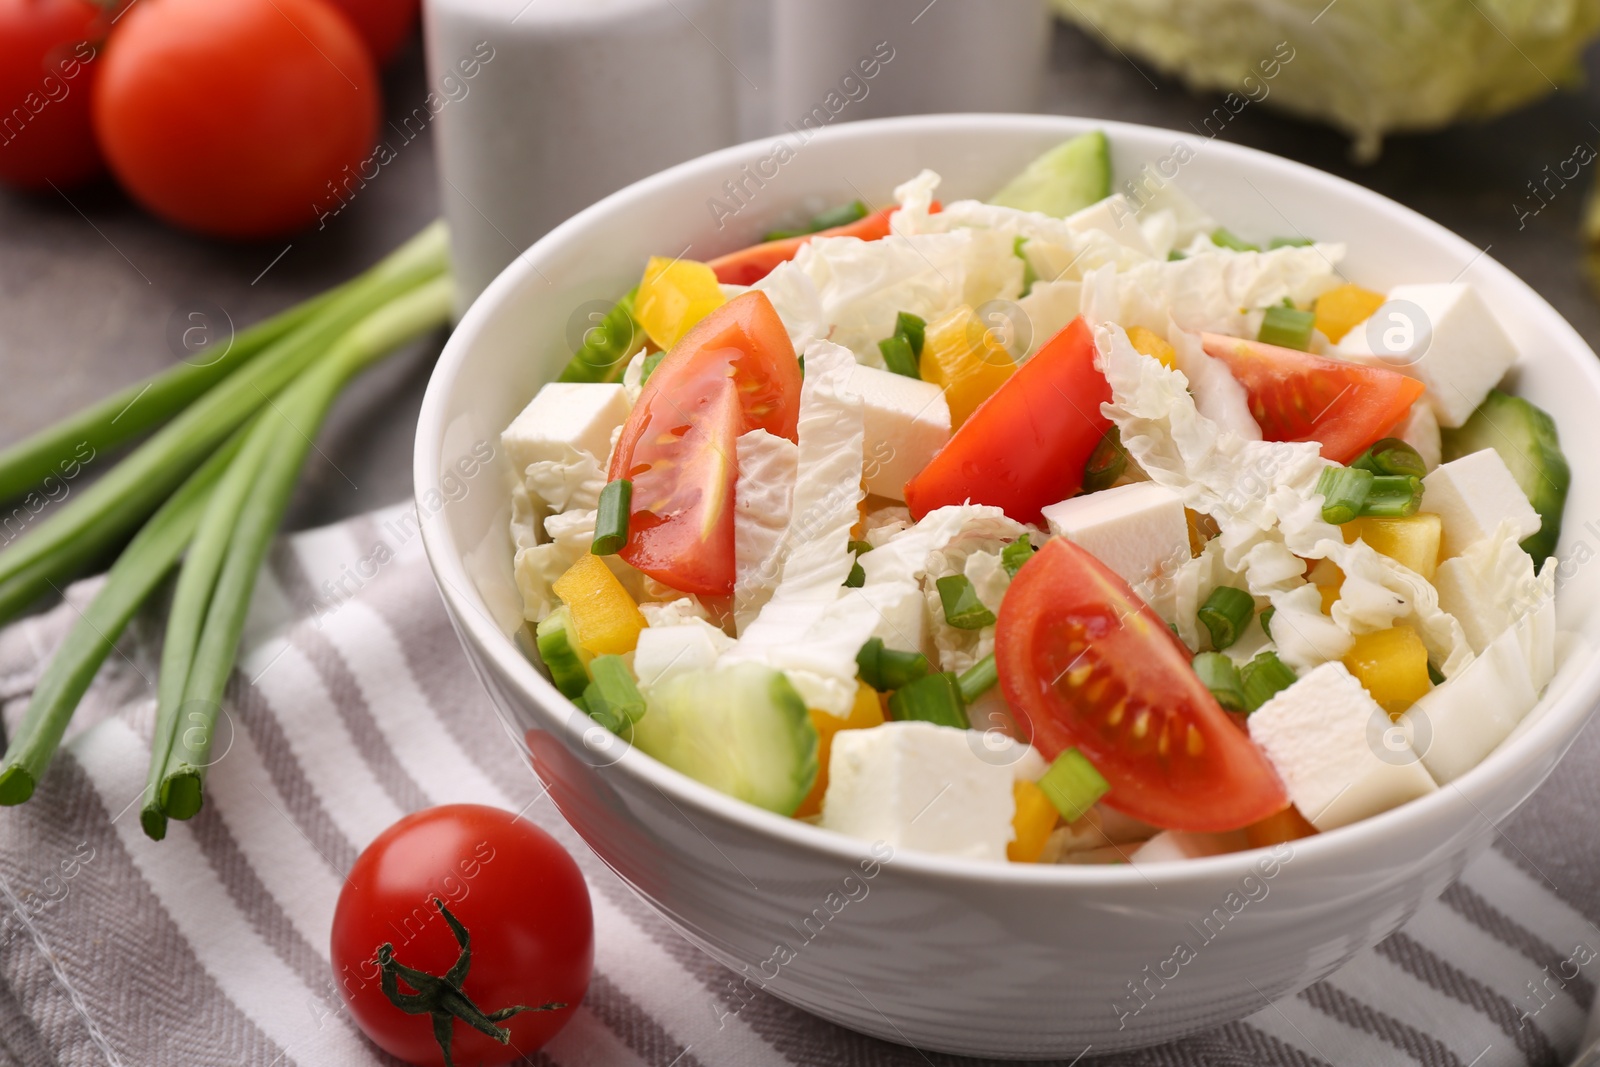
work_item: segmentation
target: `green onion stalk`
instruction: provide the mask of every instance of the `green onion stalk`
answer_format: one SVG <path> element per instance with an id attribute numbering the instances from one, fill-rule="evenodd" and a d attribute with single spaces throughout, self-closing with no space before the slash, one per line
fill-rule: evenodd
<path id="1" fill-rule="evenodd" d="M 354 375 L 408 340 L 446 323 L 453 298 L 449 275 L 440 275 L 380 306 L 350 328 L 314 366 L 290 385 L 250 430 L 239 455 L 212 496 L 196 536 L 196 550 L 208 545 L 214 530 L 229 530 L 219 566 L 210 556 L 199 563 L 200 578 L 186 582 L 181 575 L 169 623 L 169 640 L 177 639 L 173 661 L 189 665 L 179 699 L 177 681 L 170 680 L 158 690 L 157 738 L 140 819 L 148 834 L 160 838 L 167 818 L 187 819 L 199 811 L 224 687 L 232 670 L 258 571 L 280 522 L 313 439 L 337 395 Z M 190 630 L 195 617 L 204 617 L 197 631 Z M 174 635 L 176 621 L 185 628 Z"/>

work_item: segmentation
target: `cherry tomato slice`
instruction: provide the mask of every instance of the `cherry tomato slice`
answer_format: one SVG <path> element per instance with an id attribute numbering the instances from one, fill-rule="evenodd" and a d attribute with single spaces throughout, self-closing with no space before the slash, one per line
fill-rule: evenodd
<path id="1" fill-rule="evenodd" d="M 1285 808 L 1289 799 L 1269 762 L 1221 707 L 1192 669 L 1189 653 L 1157 615 L 1122 580 L 1081 547 L 1054 537 L 1019 570 L 1001 605 L 996 634 L 996 661 L 1003 692 L 1035 747 L 1051 761 L 1068 746 L 1080 749 L 1112 786 L 1104 802 L 1127 815 L 1167 828 L 1209 832 L 1235 829 L 1255 823 Z"/>
<path id="2" fill-rule="evenodd" d="M 1094 365 L 1095 346 L 1091 330 L 1080 316 L 1055 335 L 965 421 L 944 448 L 905 487 L 905 501 L 916 519 L 936 508 L 966 501 L 997 506 L 1019 522 L 1041 522 L 1041 509 L 1075 494 L 1081 487 L 1084 466 L 1110 423 L 1099 406 L 1111 400 L 1110 384 Z"/>
<path id="3" fill-rule="evenodd" d="M 1426 390 L 1422 383 L 1396 371 L 1337 360 L 1283 347 L 1205 332 L 1201 339 L 1206 353 L 1223 361 L 1246 390 L 1250 409 L 1267 441 L 1314 441 L 1320 444 L 1322 457 L 1338 463 L 1349 463 L 1401 421 Z"/>
<path id="4" fill-rule="evenodd" d="M 733 490 L 736 477 L 735 446 L 739 434 L 758 428 L 795 441 L 801 380 L 798 363 L 785 328 L 764 292 L 754 291 L 738 296 L 699 321 L 656 366 L 622 431 L 611 461 L 609 479 L 629 478 L 632 484 L 629 536 L 620 556 L 639 570 L 680 591 L 709 596 L 729 595 L 734 583 Z"/>
<path id="5" fill-rule="evenodd" d="M 722 284 L 752 285 L 763 278 L 781 263 L 793 259 L 803 245 L 818 237 L 852 236 L 867 241 L 879 240 L 889 235 L 889 218 L 899 207 L 893 206 L 868 215 L 854 222 L 809 234 L 766 242 L 742 249 L 711 260 L 709 264 Z M 930 207 L 930 212 L 939 212 L 940 204 L 935 200 Z"/>

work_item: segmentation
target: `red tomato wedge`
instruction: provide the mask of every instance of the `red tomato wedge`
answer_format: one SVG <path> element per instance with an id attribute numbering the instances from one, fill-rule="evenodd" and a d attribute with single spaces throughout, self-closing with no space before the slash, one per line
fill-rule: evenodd
<path id="1" fill-rule="evenodd" d="M 1342 464 L 1350 462 L 1402 420 L 1426 389 L 1421 382 L 1395 371 L 1327 358 L 1297 350 L 1211 333 L 1201 334 L 1205 352 L 1223 361 L 1247 392 L 1249 407 L 1267 441 L 1316 441 L 1324 458 Z"/>
<path id="2" fill-rule="evenodd" d="M 620 557 L 637 569 L 680 591 L 709 596 L 729 595 L 734 581 L 733 490 L 736 477 L 735 444 L 740 434 L 758 428 L 791 440 L 796 440 L 801 374 L 789 336 L 766 294 L 754 290 L 736 297 L 698 322 L 655 367 L 624 427 L 610 464 L 609 479 L 628 478 L 632 483 L 629 535 Z"/>
<path id="3" fill-rule="evenodd" d="M 1290 802 L 1270 763 L 1218 703 L 1191 668 L 1189 652 L 1129 586 L 1085 550 L 1062 538 L 1053 538 L 1020 569 L 1004 597 L 998 619 L 995 656 L 1002 690 L 1034 746 L 1051 761 L 1068 747 L 1078 747 L 1111 785 L 1104 802 L 1121 812 L 1165 828 L 1204 832 L 1232 830 L 1255 823 L 1283 809 Z"/>
<path id="4" fill-rule="evenodd" d="M 946 446 L 905 487 L 905 499 L 915 519 L 938 507 L 969 501 L 1001 507 L 1007 515 L 1021 522 L 1040 522 L 1042 508 L 1078 493 L 1087 460 L 1111 422 L 1101 412 L 1101 403 L 1111 401 L 1110 384 L 1094 365 L 1095 347 L 1091 330 L 1080 316 L 1055 335 L 963 423 Z"/>
<path id="5" fill-rule="evenodd" d="M 711 260 L 709 264 L 722 284 L 752 285 L 763 278 L 781 263 L 792 260 L 803 245 L 818 237 L 852 236 L 869 242 L 889 236 L 889 217 L 898 209 L 897 205 L 868 215 L 849 224 L 799 236 L 766 242 L 748 247 Z M 939 212 L 940 202 L 933 201 L 930 212 Z"/>

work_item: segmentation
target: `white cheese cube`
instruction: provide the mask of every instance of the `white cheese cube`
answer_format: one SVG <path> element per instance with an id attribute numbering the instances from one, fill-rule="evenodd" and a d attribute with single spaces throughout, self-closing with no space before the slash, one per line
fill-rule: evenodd
<path id="1" fill-rule="evenodd" d="M 514 470 L 520 475 L 534 462 L 570 463 L 579 452 L 586 452 L 604 464 L 609 456 L 612 432 L 627 419 L 630 407 L 623 385 L 599 383 L 551 383 L 545 385 L 501 435 L 501 444 Z"/>
<path id="2" fill-rule="evenodd" d="M 1441 784 L 1452 781 L 1474 767 L 1500 743 L 1532 708 L 1538 699 L 1516 628 L 1505 631 L 1462 671 L 1422 697 L 1400 717 L 1399 724 L 1406 729 L 1428 772 Z"/>
<path id="3" fill-rule="evenodd" d="M 1458 555 L 1473 544 L 1493 534 L 1502 522 L 1512 523 L 1519 540 L 1540 530 L 1541 520 L 1500 456 L 1491 447 L 1441 465 L 1423 479 L 1424 491 L 1420 511 L 1440 515 L 1443 523 L 1441 554 L 1446 558 Z"/>
<path id="4" fill-rule="evenodd" d="M 633 664 L 640 689 L 646 692 L 670 678 L 687 671 L 713 669 L 721 653 L 732 647 L 733 640 L 720 630 L 703 620 L 691 617 L 679 625 L 645 627 L 640 631 Z"/>
<path id="5" fill-rule="evenodd" d="M 949 410 L 942 388 L 932 383 L 856 363 L 850 370 L 847 388 L 862 398 L 865 442 L 863 477 L 868 492 L 903 502 L 905 483 L 915 476 L 949 440 L 952 430 Z"/>
<path id="6" fill-rule="evenodd" d="M 1067 217 L 1063 222 L 1076 231 L 1098 231 L 1106 234 L 1118 243 L 1153 259 L 1156 253 L 1138 222 L 1138 213 L 1126 197 L 1119 193 L 1105 198 Z"/>
<path id="7" fill-rule="evenodd" d="M 868 729 L 840 731 L 833 739 L 821 826 L 868 841 L 883 841 L 895 847 L 982 860 L 1004 861 L 1013 833 L 1013 772 L 1010 767 L 982 759 L 982 734 L 919 721 L 896 721 Z"/>
<path id="8" fill-rule="evenodd" d="M 1172 561 L 1186 561 L 1190 555 L 1188 528 L 1181 496 L 1175 491 L 1152 482 L 1137 482 L 1064 500 L 1044 508 L 1042 514 L 1052 534 L 1065 537 L 1084 548 L 1131 585 L 1160 575 Z"/>
<path id="9" fill-rule="evenodd" d="M 1421 381 L 1441 426 L 1460 427 L 1518 359 L 1515 347 L 1475 289 L 1467 283 L 1401 285 L 1390 291 L 1387 302 L 1365 323 L 1356 325 L 1341 341 L 1336 350 L 1339 355 L 1403 372 Z"/>
<path id="10" fill-rule="evenodd" d="M 1436 785 L 1416 753 L 1394 731 L 1388 716 L 1341 662 L 1330 662 L 1317 667 L 1275 696 L 1246 719 L 1251 739 L 1262 749 L 1287 787 L 1292 802 L 1318 830 L 1326 831 L 1374 815 L 1434 790 Z"/>
<path id="11" fill-rule="evenodd" d="M 1197 833 L 1167 830 L 1155 835 L 1132 852 L 1128 861 L 1135 865 L 1203 858 L 1247 849 L 1249 845 L 1242 830 L 1223 833 Z"/>

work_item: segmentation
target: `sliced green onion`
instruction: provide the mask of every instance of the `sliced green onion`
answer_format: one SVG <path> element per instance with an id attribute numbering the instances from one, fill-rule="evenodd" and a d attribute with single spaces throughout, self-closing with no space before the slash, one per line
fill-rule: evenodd
<path id="1" fill-rule="evenodd" d="M 1408 475 L 1378 475 L 1372 477 L 1372 483 L 1360 512 L 1361 516 L 1380 517 L 1403 517 L 1414 515 L 1419 509 L 1423 492 L 1422 479 Z"/>
<path id="2" fill-rule="evenodd" d="M 1198 621 L 1209 631 L 1214 649 L 1221 650 L 1232 645 L 1243 633 L 1254 613 L 1255 607 L 1254 599 L 1246 591 L 1232 587 L 1222 586 L 1214 589 L 1197 613 Z"/>
<path id="3" fill-rule="evenodd" d="M 1081 484 L 1084 492 L 1093 492 L 1111 488 L 1125 472 L 1129 461 L 1129 456 L 1121 444 L 1119 429 L 1113 425 L 1107 429 L 1092 452 L 1085 466 Z"/>
<path id="4" fill-rule="evenodd" d="M 632 352 L 641 330 L 632 313 L 637 293 L 636 287 L 622 297 L 596 325 L 585 332 L 581 344 L 557 379 L 563 382 L 613 382 L 620 379 L 626 367 L 625 356 Z"/>
<path id="5" fill-rule="evenodd" d="M 595 555 L 610 555 L 618 552 L 628 543 L 631 497 L 631 481 L 627 479 L 617 479 L 606 483 L 599 496 L 595 530 L 590 552 Z"/>
<path id="6" fill-rule="evenodd" d="M 805 374 L 805 364 L 804 355 L 802 354 L 797 356 L 797 363 L 802 381 L 804 380 Z"/>
<path id="7" fill-rule="evenodd" d="M 857 656 L 858 672 L 861 680 L 880 692 L 898 689 L 927 675 L 931 669 L 929 662 L 920 652 L 908 652 L 888 649 L 881 638 L 873 637 L 863 645 Z"/>
<path id="8" fill-rule="evenodd" d="M 859 561 L 852 563 L 851 568 L 843 584 L 847 588 L 863 588 L 865 580 L 865 572 Z"/>
<path id="9" fill-rule="evenodd" d="M 808 228 L 803 229 L 779 229 L 767 231 L 762 235 L 762 243 L 766 243 L 791 239 L 795 237 L 806 236 L 813 232 Z"/>
<path id="10" fill-rule="evenodd" d="M 1034 554 L 1036 550 L 1031 544 L 1030 535 L 1025 532 L 1014 541 L 1006 545 L 1000 552 L 1000 561 L 1003 567 L 1011 577 L 1015 576 L 1020 569 Z"/>
<path id="11" fill-rule="evenodd" d="M 1014 238 L 1013 245 L 1013 255 L 1023 262 L 1023 272 L 1021 296 L 1027 296 L 1039 278 L 1030 260 L 1023 249 L 1029 239 L 1021 234 Z"/>
<path id="12" fill-rule="evenodd" d="M 1279 692 L 1294 684 L 1297 679 L 1293 671 L 1271 651 L 1263 651 L 1247 662 L 1239 673 L 1246 710 L 1253 713 Z"/>
<path id="13" fill-rule="evenodd" d="M 937 579 L 936 584 L 947 623 L 956 628 L 968 630 L 977 630 L 995 623 L 995 617 L 979 598 L 970 580 L 963 574 L 953 574 Z"/>
<path id="14" fill-rule="evenodd" d="M 1276 237 L 1271 239 L 1267 246 L 1269 250 L 1287 247 L 1310 247 L 1314 242 L 1308 238 L 1296 236 L 1297 237 Z"/>
<path id="15" fill-rule="evenodd" d="M 1259 623 L 1263 633 L 1269 640 L 1271 639 L 1270 622 L 1276 610 L 1275 606 L 1270 605 L 1261 611 L 1259 618 Z"/>
<path id="16" fill-rule="evenodd" d="M 895 690 L 888 700 L 889 715 L 896 721 L 922 721 L 963 729 L 970 728 L 958 679 L 952 671 L 929 674 Z"/>
<path id="17" fill-rule="evenodd" d="M 591 656 L 576 640 L 570 609 L 565 605 L 560 605 L 538 624 L 536 631 L 536 647 L 542 660 L 551 673 L 553 683 L 569 699 L 581 696 L 591 681 L 588 669 Z"/>
<path id="18" fill-rule="evenodd" d="M 1315 321 L 1315 313 L 1282 306 L 1274 306 L 1266 309 L 1258 335 L 1258 341 L 1276 346 L 1306 351 L 1310 347 Z"/>
<path id="19" fill-rule="evenodd" d="M 811 233 L 847 225 L 865 217 L 868 213 L 867 206 L 858 199 L 815 215 L 810 221 Z"/>
<path id="20" fill-rule="evenodd" d="M 970 704 L 998 683 L 997 663 L 992 651 L 959 676 L 958 683 L 962 698 Z"/>
<path id="21" fill-rule="evenodd" d="M 1186 253 L 1177 249 L 1173 249 L 1168 251 L 1167 258 L 1168 261 L 1179 261 L 1187 258 Z"/>
<path id="22" fill-rule="evenodd" d="M 1088 759 L 1076 748 L 1068 748 L 1060 754 L 1036 784 L 1043 791 L 1066 821 L 1074 822 L 1082 818 L 1109 789 L 1109 784 Z"/>
<path id="23" fill-rule="evenodd" d="M 582 694 L 589 715 L 614 733 L 619 733 L 639 720 L 645 713 L 646 705 L 626 660 L 621 655 L 602 655 L 594 658 L 590 664 L 592 680 Z"/>
<path id="24" fill-rule="evenodd" d="M 1212 693 L 1223 708 L 1230 711 L 1244 711 L 1247 705 L 1242 688 L 1240 674 L 1230 658 L 1220 652 L 1201 652 L 1193 658 L 1193 668 L 1202 682 Z"/>
<path id="25" fill-rule="evenodd" d="M 666 350 L 658 350 L 645 355 L 641 363 L 640 386 L 646 383 L 654 371 L 667 354 Z"/>
<path id="26" fill-rule="evenodd" d="M 914 355 L 920 357 L 924 346 L 926 321 L 915 314 L 903 311 L 898 313 L 896 319 L 895 334 L 906 338 Z"/>
<path id="27" fill-rule="evenodd" d="M 873 550 L 871 543 L 863 540 L 850 540 L 848 543 L 848 550 L 858 557 L 863 554 Z"/>
<path id="28" fill-rule="evenodd" d="M 1436 686 L 1444 684 L 1446 680 L 1445 676 L 1439 670 L 1433 663 L 1429 662 L 1427 666 L 1428 675 L 1431 683 Z"/>
<path id="29" fill-rule="evenodd" d="M 1322 472 L 1317 485 L 1317 493 L 1323 496 L 1322 517 L 1324 521 L 1337 525 L 1342 525 L 1360 516 L 1373 482 L 1374 475 L 1369 471 L 1346 467 L 1330 466 Z"/>
<path id="30" fill-rule="evenodd" d="M 879 341 L 878 345 L 887 369 L 894 373 L 914 379 L 920 378 L 917 359 L 907 338 L 899 334 Z"/>
<path id="31" fill-rule="evenodd" d="M 1212 243 L 1217 246 L 1241 252 L 1260 252 L 1259 246 L 1245 242 L 1225 228 L 1217 228 L 1210 236 Z"/>
<path id="32" fill-rule="evenodd" d="M 1402 475 L 1423 478 L 1427 473 L 1426 466 L 1419 453 L 1411 445 L 1400 439 L 1390 437 L 1376 442 L 1348 465 L 1356 468 L 1368 470 L 1377 475 Z"/>

